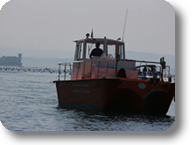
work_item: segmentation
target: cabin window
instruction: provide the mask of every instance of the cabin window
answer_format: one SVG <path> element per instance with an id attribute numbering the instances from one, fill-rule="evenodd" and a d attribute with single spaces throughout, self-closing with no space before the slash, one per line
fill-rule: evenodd
<path id="1" fill-rule="evenodd" d="M 92 50 L 96 48 L 96 42 L 87 42 L 86 47 L 86 59 L 90 59 L 90 55 L 92 51 Z M 100 44 L 99 48 L 103 50 L 104 47 L 103 42 L 100 42 Z"/>
<path id="2" fill-rule="evenodd" d="M 113 57 L 111 58 L 115 58 L 116 50 L 116 45 L 114 44 L 108 44 L 107 55 L 108 56 Z"/>
<path id="3" fill-rule="evenodd" d="M 124 59 L 124 52 L 123 45 L 119 45 L 119 53 L 118 51 L 120 59 Z"/>
<path id="4" fill-rule="evenodd" d="M 77 49 L 77 60 L 83 60 L 83 42 L 77 42 L 77 47 L 76 45 Z"/>

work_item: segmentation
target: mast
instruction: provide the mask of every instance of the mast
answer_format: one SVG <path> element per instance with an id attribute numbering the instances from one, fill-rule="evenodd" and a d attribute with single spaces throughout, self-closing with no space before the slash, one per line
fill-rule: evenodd
<path id="1" fill-rule="evenodd" d="M 127 16 L 128 10 L 127 8 L 126 14 L 124 26 L 122 38 L 123 43 L 124 42 L 124 38 L 126 26 Z"/>

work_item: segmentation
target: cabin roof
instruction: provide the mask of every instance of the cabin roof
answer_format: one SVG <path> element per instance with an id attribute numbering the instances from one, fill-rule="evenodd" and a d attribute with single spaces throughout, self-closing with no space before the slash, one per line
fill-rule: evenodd
<path id="1" fill-rule="evenodd" d="M 83 41 L 87 40 L 85 41 L 90 41 L 94 43 L 104 41 L 108 41 L 112 43 L 116 43 L 123 44 L 124 42 L 116 40 L 104 38 L 86 38 L 84 39 L 76 40 L 73 42 Z"/>

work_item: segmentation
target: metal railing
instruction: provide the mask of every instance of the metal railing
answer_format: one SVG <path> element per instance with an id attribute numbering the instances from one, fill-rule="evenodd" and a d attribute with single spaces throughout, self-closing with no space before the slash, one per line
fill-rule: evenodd
<path id="1" fill-rule="evenodd" d="M 109 68 L 109 62 L 107 62 L 99 60 L 98 62 L 98 66 L 97 77 L 98 78 L 99 73 L 107 73 Z M 106 65 L 107 63 L 106 72 L 100 72 L 100 70 L 99 70 L 101 65 L 101 61 L 102 63 L 106 63 Z"/>
<path id="2" fill-rule="evenodd" d="M 164 70 L 163 73 L 163 77 L 169 77 L 167 78 L 171 77 L 170 71 L 170 67 L 171 66 L 167 65 Z M 157 66 L 158 69 L 161 73 L 162 66 Z M 160 75 L 160 77 L 161 77 L 161 76 Z"/>
<path id="3" fill-rule="evenodd" d="M 100 60 L 98 60 L 97 72 L 96 76 L 98 79 L 99 73 L 107 73 L 109 68 L 109 62 L 104 61 Z M 83 78 L 82 76 L 83 80 L 85 78 L 91 78 L 93 65 L 94 64 L 92 60 L 91 63 L 90 69 L 91 68 L 89 72 L 85 74 L 85 73 L 84 71 L 83 74 Z M 100 69 L 101 63 L 106 63 L 107 64 L 106 71 L 107 72 L 100 72 Z M 84 64 L 84 69 L 83 70 L 85 71 L 85 66 Z"/>
<path id="4" fill-rule="evenodd" d="M 61 77 L 64 77 L 64 80 L 66 80 L 66 76 L 68 72 L 70 76 L 71 74 L 72 76 L 72 66 L 74 66 L 70 63 L 60 63 L 58 64 L 59 66 L 58 77 L 58 81 L 60 81 Z M 62 71 L 64 74 L 65 75 L 62 75 Z"/>

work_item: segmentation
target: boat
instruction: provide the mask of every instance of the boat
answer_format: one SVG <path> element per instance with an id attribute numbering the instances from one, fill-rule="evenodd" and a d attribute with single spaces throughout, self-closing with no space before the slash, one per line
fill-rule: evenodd
<path id="1" fill-rule="evenodd" d="M 59 69 L 58 80 L 54 81 L 56 85 L 59 107 L 75 108 L 100 110 L 117 111 L 122 111 L 130 113 L 139 113 L 158 114 L 165 115 L 169 108 L 172 100 L 175 95 L 175 83 L 171 81 L 171 75 L 167 77 L 164 73 L 166 68 L 166 63 L 163 56 L 158 62 L 129 59 L 125 59 L 125 44 L 123 41 L 104 38 L 91 38 L 87 32 L 86 38 L 74 41 L 76 44 L 73 64 L 69 63 L 59 63 Z M 90 57 L 91 52 L 99 42 L 100 47 L 103 51 L 102 55 Z M 146 66 L 151 68 L 150 72 L 144 71 L 144 75 L 142 76 L 141 68 Z M 137 62 L 144 65 L 136 66 Z M 155 71 L 156 66 L 161 71 Z"/>

